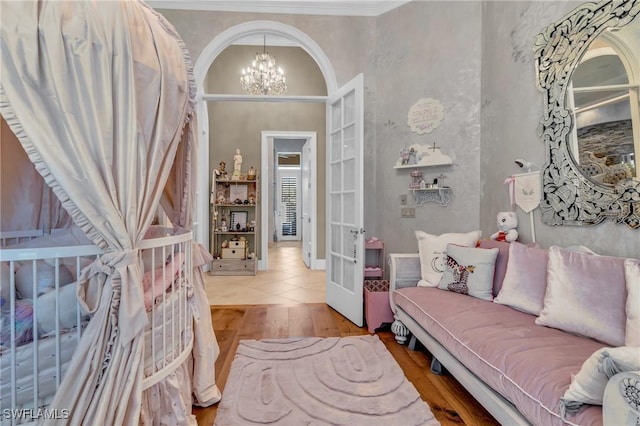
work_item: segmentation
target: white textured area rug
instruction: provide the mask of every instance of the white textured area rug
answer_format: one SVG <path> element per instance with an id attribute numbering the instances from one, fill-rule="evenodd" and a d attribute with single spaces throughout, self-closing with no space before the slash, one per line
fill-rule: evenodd
<path id="1" fill-rule="evenodd" d="M 255 340 L 241 340 L 237 350 L 216 416 L 215 425 L 221 426 L 252 425 L 324 425 L 403 425 L 439 425 L 427 404 L 423 401 L 415 388 L 405 377 L 400 367 L 376 334 L 341 338 L 311 338 Z"/>

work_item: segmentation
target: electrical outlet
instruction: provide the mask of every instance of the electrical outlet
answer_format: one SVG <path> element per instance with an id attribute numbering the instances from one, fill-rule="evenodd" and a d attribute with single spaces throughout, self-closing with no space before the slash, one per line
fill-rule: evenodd
<path id="1" fill-rule="evenodd" d="M 401 209 L 401 217 L 404 218 L 415 218 L 415 208 L 413 207 L 404 207 L 402 208 Z"/>
<path id="2" fill-rule="evenodd" d="M 407 194 L 401 194 L 400 197 L 400 204 L 402 205 L 406 205 L 407 203 Z"/>

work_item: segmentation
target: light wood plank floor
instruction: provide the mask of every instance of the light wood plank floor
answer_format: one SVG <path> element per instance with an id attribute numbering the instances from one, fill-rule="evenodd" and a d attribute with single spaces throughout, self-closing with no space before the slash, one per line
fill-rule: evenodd
<path id="1" fill-rule="evenodd" d="M 216 362 L 216 371 L 217 383 L 224 395 L 224 388 L 239 340 L 246 339 L 281 338 L 306 336 L 329 337 L 367 334 L 367 330 L 354 325 L 324 303 L 309 303 L 303 304 L 269 305 L 219 305 L 211 307 L 213 325 L 221 352 Z M 430 372 L 430 357 L 426 351 L 412 351 L 396 343 L 393 334 L 389 331 L 378 331 L 378 335 L 399 364 L 407 377 L 411 381 L 443 426 L 452 425 L 487 425 L 491 426 L 499 424 L 484 409 L 457 381 L 449 376 L 439 376 Z M 193 407 L 199 425 L 213 425 L 218 405 L 207 408 Z"/>
<path id="2" fill-rule="evenodd" d="M 303 264 L 299 242 L 280 242 L 269 247 L 269 267 L 267 271 L 259 271 L 256 276 L 205 276 L 205 284 L 212 310 L 212 322 L 221 351 L 216 364 L 217 383 L 224 395 L 224 386 L 240 339 L 280 338 L 305 336 L 329 337 L 367 334 L 367 330 L 354 325 L 324 303 L 325 271 L 311 271 Z M 390 331 L 380 331 L 379 336 L 443 426 L 450 425 L 498 425 L 496 421 L 450 376 L 437 376 L 429 371 L 431 358 L 425 351 L 411 351 L 395 342 L 393 335 Z M 218 405 L 206 409 L 194 407 L 194 412 L 200 425 L 213 425 Z"/>

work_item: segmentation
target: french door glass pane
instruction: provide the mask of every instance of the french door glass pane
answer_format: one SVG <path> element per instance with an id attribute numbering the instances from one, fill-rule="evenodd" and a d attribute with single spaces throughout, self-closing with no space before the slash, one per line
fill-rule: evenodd
<path id="1" fill-rule="evenodd" d="M 342 125 L 342 111 L 341 104 L 342 104 L 341 100 L 339 100 L 332 104 L 331 109 L 331 128 L 334 129 L 338 129 L 343 126 Z"/>
<path id="2" fill-rule="evenodd" d="M 332 225 L 331 228 L 331 234 L 332 238 L 331 245 L 331 251 L 335 253 L 340 253 L 341 251 L 342 243 L 342 239 L 341 226 L 339 225 Z"/>
<path id="3" fill-rule="evenodd" d="M 332 256 L 331 257 L 331 281 L 336 283 L 340 283 L 341 282 L 342 272 L 342 260 L 341 258 L 334 255 Z"/>
<path id="4" fill-rule="evenodd" d="M 331 207 L 331 222 L 342 222 L 342 213 L 341 215 L 342 209 L 342 198 L 341 194 L 333 194 L 331 197 L 332 206 Z"/>
<path id="5" fill-rule="evenodd" d="M 341 191 L 342 173 L 342 163 L 336 163 L 331 165 L 331 191 L 336 192 Z"/>
<path id="6" fill-rule="evenodd" d="M 356 164 L 355 159 L 352 159 L 344 161 L 344 177 L 343 182 L 345 191 L 353 191 L 355 188 L 355 182 Z"/>
<path id="7" fill-rule="evenodd" d="M 335 162 L 341 159 L 342 151 L 342 132 L 339 130 L 331 135 L 331 162 Z"/>
<path id="8" fill-rule="evenodd" d="M 343 142 L 343 158 L 351 158 L 355 156 L 355 125 L 350 125 L 344 128 L 343 133 L 344 137 Z"/>
<path id="9" fill-rule="evenodd" d="M 343 263 L 344 272 L 343 279 L 343 288 L 344 288 L 352 292 L 354 291 L 355 282 L 354 281 L 354 262 L 345 260 Z"/>
<path id="10" fill-rule="evenodd" d="M 355 120 L 355 92 L 351 90 L 344 98 L 343 104 L 344 112 L 344 125 L 352 124 Z"/>
<path id="11" fill-rule="evenodd" d="M 355 224 L 355 209 L 351 208 L 344 209 L 343 222 L 344 224 L 353 225 Z M 351 193 L 344 193 L 343 198 L 344 204 L 347 206 L 354 206 L 355 199 L 355 195 L 352 191 Z"/>

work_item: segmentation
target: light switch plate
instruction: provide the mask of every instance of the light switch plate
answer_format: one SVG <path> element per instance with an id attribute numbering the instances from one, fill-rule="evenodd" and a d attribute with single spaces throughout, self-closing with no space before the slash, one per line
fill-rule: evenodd
<path id="1" fill-rule="evenodd" d="M 401 194 L 400 197 L 400 204 L 402 205 L 406 205 L 407 203 L 407 194 Z"/>
<path id="2" fill-rule="evenodd" d="M 415 208 L 413 207 L 404 207 L 402 208 L 401 209 L 401 217 L 404 218 L 415 218 Z"/>

